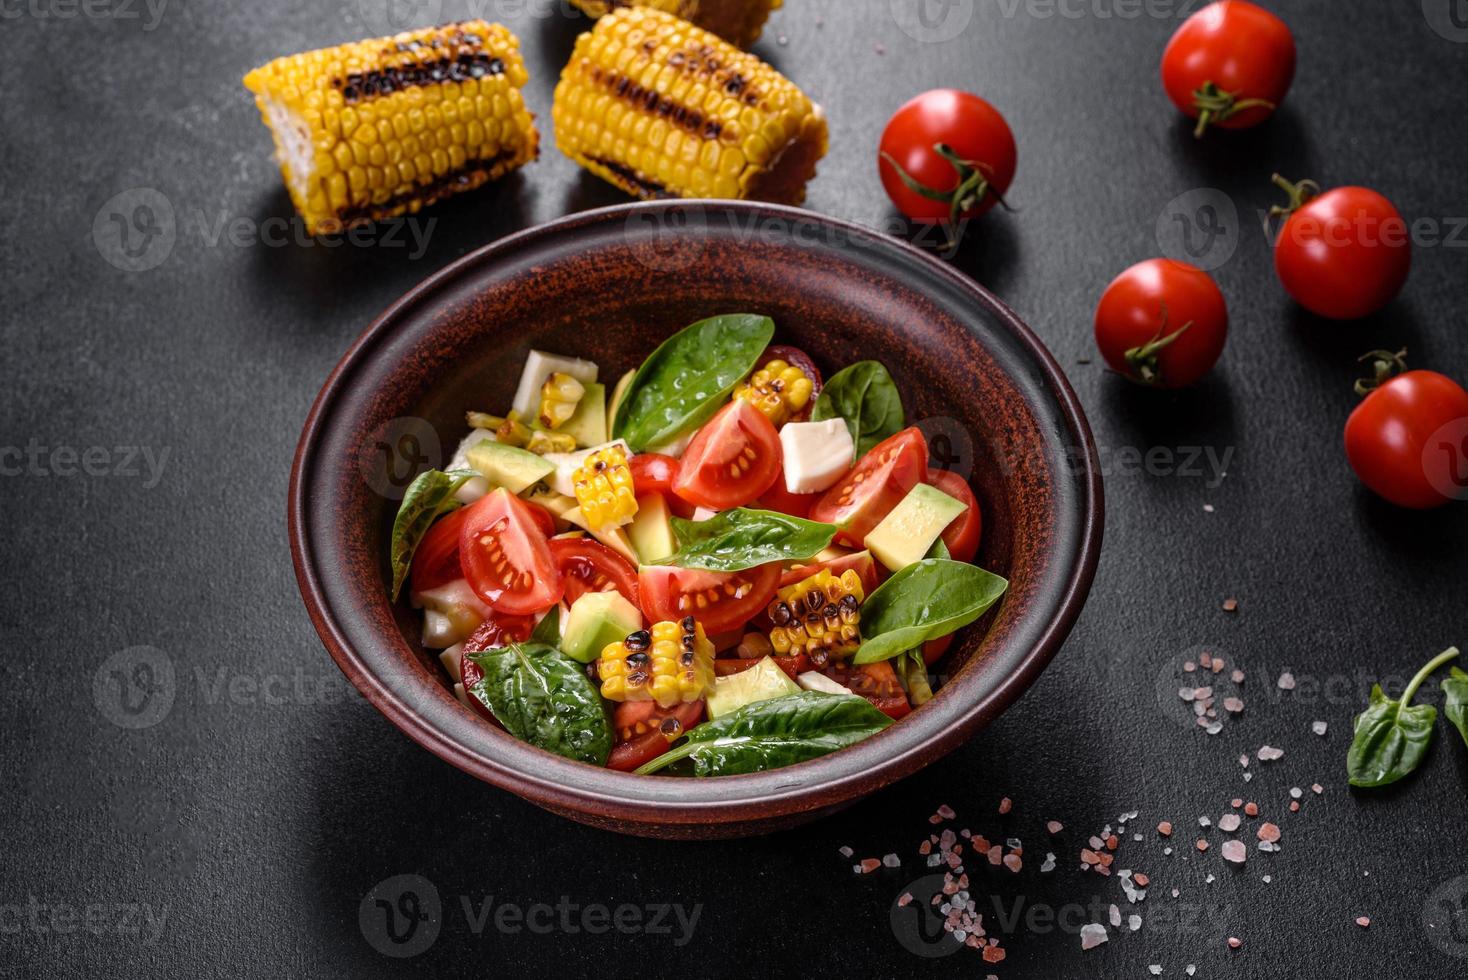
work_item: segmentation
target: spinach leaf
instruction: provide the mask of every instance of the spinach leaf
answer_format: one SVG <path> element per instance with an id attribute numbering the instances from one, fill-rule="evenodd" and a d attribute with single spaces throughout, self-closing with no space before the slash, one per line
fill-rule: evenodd
<path id="1" fill-rule="evenodd" d="M 638 774 L 650 774 L 685 759 L 690 760 L 695 776 L 718 776 L 759 772 L 823 756 L 862 740 L 890 726 L 893 721 L 862 697 L 806 691 L 753 703 L 689 730 L 683 743 L 637 770 Z"/>
<path id="2" fill-rule="evenodd" d="M 558 647 L 561 641 L 560 616 L 560 605 L 552 607 L 536 626 L 531 635 L 529 642 L 536 644 L 542 644 L 553 647 Z"/>
<path id="3" fill-rule="evenodd" d="M 838 372 L 826 382 L 813 410 L 812 420 L 817 422 L 839 417 L 845 421 L 855 444 L 854 460 L 860 458 L 880 442 L 902 430 L 905 424 L 905 413 L 898 388 L 885 367 L 877 361 L 860 361 Z"/>
<path id="4" fill-rule="evenodd" d="M 1446 700 L 1443 713 L 1458 730 L 1466 742 L 1468 742 L 1468 674 L 1455 667 L 1451 672 L 1449 679 L 1442 682 L 1442 687 Z"/>
<path id="5" fill-rule="evenodd" d="M 701 522 L 675 518 L 671 521 L 680 548 L 676 553 L 656 563 L 686 568 L 725 572 L 741 571 L 772 562 L 809 559 L 830 545 L 838 529 L 834 525 L 815 522 L 774 512 L 736 507 Z"/>
<path id="6" fill-rule="evenodd" d="M 920 707 L 933 699 L 933 693 L 926 663 L 922 652 L 920 648 L 907 651 L 899 657 L 896 671 L 906 690 L 913 707 Z"/>
<path id="7" fill-rule="evenodd" d="M 613 420 L 612 439 L 625 439 L 633 453 L 666 443 L 704 423 L 719 409 L 739 382 L 753 370 L 756 362 L 773 337 L 775 327 L 771 318 L 749 314 L 735 314 L 711 318 L 693 324 L 669 338 L 639 367 Z"/>
<path id="8" fill-rule="evenodd" d="M 417 477 L 407 489 L 393 525 L 390 548 L 390 563 L 393 573 L 391 598 L 395 602 L 408 575 L 414 553 L 433 523 L 440 517 L 460 507 L 454 495 L 474 474 L 428 470 Z"/>
<path id="9" fill-rule="evenodd" d="M 1353 741 L 1348 753 L 1347 766 L 1350 784 L 1361 787 L 1380 787 L 1394 782 L 1417 770 L 1431 743 L 1437 712 L 1432 705 L 1411 705 L 1412 700 L 1420 686 L 1434 671 L 1458 655 L 1456 647 L 1444 652 L 1424 667 L 1413 679 L 1399 701 L 1387 698 L 1378 684 L 1372 688 L 1370 707 L 1356 718 Z"/>
<path id="10" fill-rule="evenodd" d="M 1008 581 L 974 565 L 938 558 L 926 558 L 899 571 L 872 593 L 861 606 L 861 628 L 865 640 L 852 662 L 862 664 L 886 660 L 919 647 L 926 641 L 947 635 L 975 621 L 997 602 L 1007 588 Z"/>
<path id="11" fill-rule="evenodd" d="M 940 536 L 934 542 L 924 558 L 951 559 L 951 554 Z"/>
<path id="12" fill-rule="evenodd" d="M 490 650 L 471 656 L 485 674 L 469 691 L 484 704 L 512 735 L 531 744 L 572 759 L 604 766 L 612 746 L 612 731 L 600 694 L 581 666 L 552 647 L 533 643 Z"/>

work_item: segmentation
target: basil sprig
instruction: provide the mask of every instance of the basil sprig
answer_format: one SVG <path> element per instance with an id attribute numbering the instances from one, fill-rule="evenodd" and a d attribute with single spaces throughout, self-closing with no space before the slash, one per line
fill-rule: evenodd
<path id="1" fill-rule="evenodd" d="M 1379 684 L 1374 685 L 1370 695 L 1371 705 L 1356 719 L 1353 741 L 1348 753 L 1347 768 L 1351 785 L 1361 787 L 1379 787 L 1398 781 L 1416 770 L 1422 762 L 1431 743 L 1437 712 L 1432 705 L 1415 705 L 1411 703 L 1419 688 L 1433 672 L 1460 654 L 1456 648 L 1451 648 L 1427 664 L 1411 681 L 1399 701 L 1386 697 Z"/>
<path id="2" fill-rule="evenodd" d="M 685 742 L 639 768 L 637 774 L 651 774 L 683 760 L 688 760 L 695 776 L 716 776 L 755 773 L 813 759 L 849 746 L 891 726 L 892 720 L 862 697 L 806 691 L 752 703 L 687 731 Z"/>
<path id="3" fill-rule="evenodd" d="M 710 318 L 690 325 L 668 339 L 641 365 L 621 402 L 613 422 L 612 439 L 625 439 L 633 453 L 669 442 L 703 424 L 720 408 L 740 381 L 749 374 L 774 335 L 774 323 L 769 317 L 749 314 L 735 314 Z"/>
<path id="4" fill-rule="evenodd" d="M 682 568 L 726 572 L 737 572 L 773 562 L 807 560 L 830 545 L 838 529 L 835 525 L 820 523 L 774 512 L 747 508 L 737 508 L 717 514 L 704 522 L 674 518 L 670 521 L 680 547 L 676 553 L 657 562 Z"/>
<path id="5" fill-rule="evenodd" d="M 1007 589 L 1008 580 L 973 565 L 942 558 L 928 558 L 908 566 L 895 574 L 870 595 L 861 606 L 861 628 L 865 640 L 852 661 L 860 665 L 886 660 L 919 647 L 926 642 L 949 634 L 975 621 L 997 602 Z"/>
<path id="6" fill-rule="evenodd" d="M 581 666 L 553 647 L 537 643 L 513 644 L 470 656 L 483 669 L 484 677 L 469 690 L 483 703 L 510 734 L 533 745 L 572 759 L 604 767 L 612 746 L 612 730 L 600 694 Z"/>
<path id="7" fill-rule="evenodd" d="M 1449 679 L 1442 682 L 1442 688 L 1446 697 L 1444 714 L 1459 731 L 1468 744 L 1468 673 L 1454 666 L 1451 671 Z"/>
<path id="8" fill-rule="evenodd" d="M 813 410 L 812 421 L 842 418 L 846 423 L 854 442 L 854 459 L 859 459 L 880 442 L 902 430 L 905 424 L 905 412 L 898 388 L 885 367 L 877 361 L 862 361 L 851 365 L 835 374 L 826 382 Z"/>
<path id="9" fill-rule="evenodd" d="M 391 599 L 396 602 L 409 572 L 414 553 L 433 523 L 440 517 L 460 507 L 454 495 L 466 482 L 478 474 L 460 472 L 448 473 L 437 470 L 428 470 L 417 477 L 406 491 L 393 525 L 390 548 L 390 563 L 393 573 Z"/>

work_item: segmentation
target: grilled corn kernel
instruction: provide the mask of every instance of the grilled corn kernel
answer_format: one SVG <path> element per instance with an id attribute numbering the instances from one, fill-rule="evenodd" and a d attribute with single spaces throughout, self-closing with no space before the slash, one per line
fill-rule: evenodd
<path id="1" fill-rule="evenodd" d="M 617 7 L 629 4 L 661 10 L 679 17 L 715 34 L 741 47 L 747 48 L 758 39 L 770 12 L 781 7 L 784 0 L 572 0 L 573 4 L 593 17 L 601 17 Z"/>
<path id="2" fill-rule="evenodd" d="M 597 667 L 602 697 L 614 701 L 655 701 L 663 708 L 700 700 L 710 693 L 714 684 L 714 646 L 707 638 L 702 626 L 690 615 L 679 622 L 666 621 L 631 634 L 622 641 L 607 645 L 601 652 Z"/>
<path id="3" fill-rule="evenodd" d="M 556 372 L 549 375 L 541 390 L 541 403 L 539 417 L 540 424 L 549 429 L 556 429 L 572 417 L 585 394 L 585 386 L 579 381 L 567 373 Z"/>
<path id="4" fill-rule="evenodd" d="M 576 447 L 576 442 L 574 436 L 562 433 L 547 432 L 543 430 L 535 430 L 531 434 L 525 447 L 528 451 L 541 455 L 552 453 L 568 453 L 574 451 Z"/>
<path id="5" fill-rule="evenodd" d="M 861 645 L 859 608 L 864 598 L 860 577 L 855 570 L 849 569 L 838 578 L 827 569 L 781 590 L 767 612 L 774 626 L 769 639 L 777 656 L 808 655 L 817 666 L 823 666 L 831 657 L 851 656 Z"/>
<path id="6" fill-rule="evenodd" d="M 747 382 L 741 383 L 734 393 L 734 398 L 748 401 L 778 427 L 803 411 L 810 402 L 813 391 L 813 381 L 799 368 L 777 359 L 769 362 L 755 372 Z"/>
<path id="7" fill-rule="evenodd" d="M 668 13 L 636 6 L 611 11 L 580 37 L 557 86 L 552 107 L 557 146 L 579 164 L 631 194 L 643 198 L 690 197 L 763 200 L 795 204 L 803 202 L 806 187 L 828 145 L 827 123 L 820 109 L 793 84 L 761 60 Z"/>
<path id="8" fill-rule="evenodd" d="M 573 487 L 588 527 L 597 530 L 624 525 L 632 520 L 638 508 L 632 475 L 625 451 L 619 446 L 610 446 L 591 454 L 573 475 Z"/>
<path id="9" fill-rule="evenodd" d="M 244 78 L 274 139 L 284 182 L 310 234 L 334 233 L 356 224 L 413 213 L 447 196 L 478 187 L 536 158 L 539 137 L 520 93 L 528 78 L 515 36 L 501 25 L 472 20 L 283 57 L 251 71 Z"/>
<path id="10" fill-rule="evenodd" d="M 492 431 L 497 442 L 518 448 L 525 448 L 532 438 L 532 431 L 520 419 L 519 413 L 512 410 L 507 417 L 500 417 L 478 412 L 466 412 L 467 423 L 472 427 Z"/>

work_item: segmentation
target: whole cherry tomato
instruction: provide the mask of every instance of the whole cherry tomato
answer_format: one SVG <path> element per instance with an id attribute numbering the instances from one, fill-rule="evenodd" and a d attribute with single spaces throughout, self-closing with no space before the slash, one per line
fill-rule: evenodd
<path id="1" fill-rule="evenodd" d="M 1357 385 L 1367 396 L 1347 420 L 1344 434 L 1347 457 L 1358 476 L 1369 489 L 1396 505 L 1415 509 L 1431 509 L 1456 500 L 1468 499 L 1468 391 L 1451 379 L 1434 371 L 1414 370 L 1391 377 L 1392 371 L 1405 367 L 1405 353 L 1374 352 L 1362 358 L 1375 360 L 1377 379 Z"/>
<path id="2" fill-rule="evenodd" d="M 1229 327 L 1226 301 L 1212 278 L 1198 267 L 1168 259 L 1152 259 L 1132 266 L 1115 279 L 1104 292 L 1095 315 L 1095 335 L 1099 349 L 1112 369 L 1138 383 L 1165 388 L 1180 388 L 1196 382 L 1215 365 L 1224 347 Z"/>
<path id="3" fill-rule="evenodd" d="M 1218 0 L 1189 17 L 1173 36 L 1162 57 L 1162 79 L 1169 98 L 1181 111 L 1198 121 L 1194 134 L 1200 137 L 1210 125 L 1228 129 L 1248 128 L 1260 124 L 1271 115 L 1285 97 L 1294 76 L 1296 61 L 1295 42 L 1288 26 L 1274 14 L 1246 0 Z"/>
<path id="4" fill-rule="evenodd" d="M 1014 137 L 1004 117 L 990 104 L 972 93 L 949 89 L 937 89 L 921 94 L 898 109 L 889 122 L 881 139 L 878 166 L 883 185 L 894 204 L 907 217 L 924 222 L 957 221 L 978 217 L 1000 201 L 1012 183 L 1018 163 Z"/>
<path id="5" fill-rule="evenodd" d="M 1276 174 L 1273 181 L 1290 195 L 1290 206 L 1273 208 L 1271 214 L 1287 216 L 1275 247 L 1275 270 L 1288 293 L 1303 306 L 1321 316 L 1337 319 L 1357 319 L 1379 311 L 1393 300 L 1407 280 L 1411 265 L 1411 243 L 1408 225 L 1391 203 L 1378 192 L 1362 187 L 1340 187 L 1324 193 L 1314 181 L 1290 182 Z"/>

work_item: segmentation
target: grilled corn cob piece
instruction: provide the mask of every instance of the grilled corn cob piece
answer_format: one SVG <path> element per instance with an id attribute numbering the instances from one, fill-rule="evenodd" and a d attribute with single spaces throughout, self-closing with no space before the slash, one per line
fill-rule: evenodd
<path id="1" fill-rule="evenodd" d="M 595 530 L 617 527 L 631 522 L 638 509 L 633 478 L 625 451 L 618 444 L 593 452 L 575 472 L 572 479 L 575 494 L 588 527 Z"/>
<path id="2" fill-rule="evenodd" d="M 505 418 L 484 413 L 471 411 L 465 414 L 470 427 L 492 431 L 497 442 L 518 448 L 526 448 L 533 438 L 532 430 L 521 420 L 518 412 L 511 410 Z"/>
<path id="3" fill-rule="evenodd" d="M 704 699 L 713 688 L 715 651 L 702 626 L 691 615 L 680 622 L 662 621 L 651 628 L 630 634 L 625 640 L 607 645 L 600 654 L 598 668 L 602 697 L 614 701 L 655 701 L 663 708 Z"/>
<path id="4" fill-rule="evenodd" d="M 279 58 L 246 74 L 243 84 L 254 94 L 265 124 L 271 129 L 284 181 L 311 234 L 332 233 L 351 225 L 411 213 L 452 194 L 474 189 L 536 158 L 539 138 L 519 91 L 528 80 L 516 37 L 501 25 L 473 20 Z"/>
<path id="5" fill-rule="evenodd" d="M 783 0 L 572 0 L 573 4 L 592 17 L 600 17 L 619 7 L 640 6 L 660 10 L 677 16 L 715 34 L 740 47 L 747 48 L 758 39 L 770 12 L 783 6 Z"/>
<path id="6" fill-rule="evenodd" d="M 838 578 L 826 568 L 818 574 L 780 590 L 767 612 L 773 625 L 769 639 L 777 656 L 796 656 L 806 653 L 819 668 L 831 658 L 851 656 L 861 645 L 859 607 L 864 598 L 860 575 L 850 568 Z"/>
<path id="7" fill-rule="evenodd" d="M 574 451 L 576 447 L 575 437 L 568 434 L 535 430 L 531 434 L 525 447 L 528 451 L 541 455 L 552 453 L 568 453 Z"/>
<path id="8" fill-rule="evenodd" d="M 733 398 L 748 401 L 771 421 L 777 428 L 802 412 L 810 402 L 814 383 L 802 370 L 776 358 L 754 372 L 748 381 L 740 384 L 734 394 Z"/>
<path id="9" fill-rule="evenodd" d="M 672 15 L 642 7 L 627 7 L 611 12 L 580 37 L 557 86 L 552 109 L 557 143 L 560 149 L 587 169 L 640 198 L 697 197 L 764 200 L 798 205 L 828 143 L 825 115 L 799 89 L 763 61 Z"/>
<path id="10" fill-rule="evenodd" d="M 583 384 L 571 375 L 559 371 L 549 375 L 542 387 L 539 420 L 541 425 L 549 429 L 556 429 L 572 417 L 586 390 Z"/>

